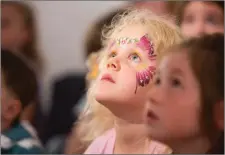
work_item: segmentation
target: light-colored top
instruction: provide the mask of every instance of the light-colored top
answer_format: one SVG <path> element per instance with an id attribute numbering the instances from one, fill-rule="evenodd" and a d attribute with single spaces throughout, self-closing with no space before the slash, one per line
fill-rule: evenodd
<path id="1" fill-rule="evenodd" d="M 106 132 L 106 133 L 99 137 L 94 140 L 84 153 L 85 154 L 113 154 L 114 146 L 115 145 L 116 133 L 114 128 L 111 129 Z M 158 142 L 151 140 L 149 146 L 149 153 L 147 154 L 168 154 L 172 153 L 172 150 L 166 146 Z"/>

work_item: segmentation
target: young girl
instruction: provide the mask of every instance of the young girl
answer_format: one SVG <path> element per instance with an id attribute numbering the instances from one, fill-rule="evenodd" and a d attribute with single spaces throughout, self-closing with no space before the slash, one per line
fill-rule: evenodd
<path id="1" fill-rule="evenodd" d="M 163 49 L 167 48 L 176 43 L 180 42 L 182 38 L 177 28 L 162 18 L 159 17 L 146 10 L 130 10 L 121 15 L 115 17 L 110 28 L 102 32 L 108 32 L 103 36 L 105 37 L 104 44 L 105 46 L 100 65 L 100 73 L 97 79 L 92 85 L 89 91 L 88 98 L 88 104 L 87 108 L 81 117 L 80 123 L 77 130 L 77 138 L 80 138 L 84 145 L 91 144 L 85 152 L 85 154 L 107 154 L 136 153 L 147 154 L 151 153 L 155 154 L 166 153 L 170 153 L 170 149 L 162 144 L 147 139 L 146 129 L 143 120 L 143 113 L 146 94 L 155 71 L 156 58 L 161 54 Z"/>
<path id="2" fill-rule="evenodd" d="M 204 34 L 209 34 L 218 32 L 223 33 L 224 33 L 224 1 L 185 1 L 183 2 L 182 2 L 178 9 L 178 21 L 181 28 L 182 33 L 187 37 L 193 37 L 200 36 Z"/>
<path id="3" fill-rule="evenodd" d="M 203 154 L 207 153 L 218 154 L 224 154 L 224 38 L 223 34 L 215 34 L 213 35 L 207 35 L 197 39 L 193 39 L 185 42 L 168 50 L 167 54 L 164 56 L 159 64 L 155 79 L 148 95 L 149 95 L 147 107 L 146 120 L 148 125 L 149 135 L 154 139 L 164 143 L 171 147 L 174 153 L 187 154 Z"/>

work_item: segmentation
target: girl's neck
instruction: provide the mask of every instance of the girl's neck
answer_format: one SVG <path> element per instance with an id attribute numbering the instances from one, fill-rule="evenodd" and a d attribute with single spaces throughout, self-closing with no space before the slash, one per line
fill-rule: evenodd
<path id="1" fill-rule="evenodd" d="M 146 153 L 144 152 L 149 148 L 145 148 L 147 147 L 148 142 L 145 125 L 143 124 L 134 124 L 122 119 L 116 118 L 115 123 L 116 136 L 116 140 L 114 150 L 114 154 L 120 154 L 125 153 L 127 154 L 131 153 L 140 154 Z"/>
<path id="2" fill-rule="evenodd" d="M 194 154 L 192 153 L 200 154 L 204 154 L 210 149 L 211 145 L 209 140 L 207 139 L 209 138 L 203 137 L 199 137 L 195 139 L 183 140 L 182 140 L 175 142 L 169 144 L 169 145 L 172 149 L 174 154 Z"/>

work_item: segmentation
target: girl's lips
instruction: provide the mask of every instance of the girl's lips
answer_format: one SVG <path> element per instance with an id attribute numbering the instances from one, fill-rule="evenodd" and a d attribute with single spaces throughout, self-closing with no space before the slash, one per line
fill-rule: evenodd
<path id="1" fill-rule="evenodd" d="M 116 83 L 115 82 L 110 74 L 104 74 L 101 78 L 102 82 L 103 80 L 108 81 L 112 83 Z"/>

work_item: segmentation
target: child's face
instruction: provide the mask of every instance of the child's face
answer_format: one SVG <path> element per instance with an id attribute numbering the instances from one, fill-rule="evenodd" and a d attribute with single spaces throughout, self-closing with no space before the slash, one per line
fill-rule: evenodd
<path id="1" fill-rule="evenodd" d="M 150 39 L 148 39 L 145 35 L 148 30 L 144 27 L 140 25 L 129 25 L 131 26 L 121 31 L 113 41 L 109 44 L 107 52 L 107 58 L 106 63 L 97 81 L 96 92 L 96 98 L 100 103 L 105 104 L 109 103 L 118 104 L 127 104 L 137 106 L 144 105 L 146 94 L 148 89 L 149 83 L 152 79 L 155 69 L 156 53 L 153 51 L 154 47 Z M 127 40 L 121 38 L 127 37 Z M 118 39 L 122 39 L 119 41 Z"/>
<path id="2" fill-rule="evenodd" d="M 25 26 L 24 19 L 20 12 L 14 7 L 16 6 L 6 5 L 2 5 L 1 8 L 2 8 L 1 23 L 1 44 L 3 48 L 10 49 L 16 49 L 20 48 L 24 45 L 28 38 L 28 33 Z"/>
<path id="3" fill-rule="evenodd" d="M 212 2 L 193 1 L 188 3 L 184 10 L 183 19 L 181 25 L 181 30 L 185 37 L 194 37 L 199 36 L 203 34 L 209 34 L 218 32 L 223 33 L 224 33 L 224 14 L 222 9 L 218 6 Z"/>
<path id="4" fill-rule="evenodd" d="M 10 125 L 18 116 L 21 110 L 21 106 L 19 101 L 15 99 L 14 98 L 8 91 L 5 86 L 3 81 L 2 79 L 1 86 L 1 131 L 2 131 L 10 127 Z"/>
<path id="5" fill-rule="evenodd" d="M 158 67 L 156 73 L 153 83 L 148 95 L 146 118 L 149 134 L 153 138 L 163 142 L 166 142 L 179 139 L 189 138 L 193 136 L 197 136 L 200 132 L 199 117 L 200 119 L 200 89 L 197 81 L 190 67 L 189 62 L 187 55 L 183 51 L 183 53 L 171 53 L 163 58 Z"/>

